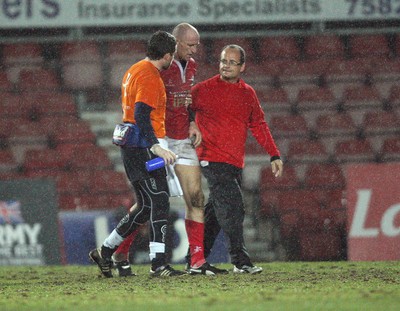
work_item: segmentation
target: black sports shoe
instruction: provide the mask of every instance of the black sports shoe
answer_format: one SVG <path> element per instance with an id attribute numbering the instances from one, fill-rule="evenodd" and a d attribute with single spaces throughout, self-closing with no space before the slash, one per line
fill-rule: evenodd
<path id="1" fill-rule="evenodd" d="M 187 275 L 187 273 L 183 271 L 176 270 L 169 265 L 164 265 L 158 268 L 154 271 L 151 268 L 150 273 L 150 275 L 154 277 L 159 277 L 174 276 L 178 276 Z"/>
<path id="2" fill-rule="evenodd" d="M 93 262 L 97 264 L 99 268 L 102 275 L 107 278 L 111 278 L 113 277 L 112 272 L 112 259 L 108 260 L 101 257 L 101 249 L 99 248 L 93 250 L 89 252 L 89 257 Z"/>
<path id="3" fill-rule="evenodd" d="M 244 265 L 240 266 L 234 266 L 233 272 L 236 273 L 243 273 L 254 274 L 258 274 L 262 272 L 263 271 L 262 267 L 260 267 L 252 265 Z"/>
<path id="4" fill-rule="evenodd" d="M 197 268 L 190 267 L 189 273 L 193 275 L 198 274 L 206 275 L 211 276 L 218 274 L 228 274 L 229 272 L 228 270 L 224 269 L 220 269 L 216 267 L 211 265 L 207 262 L 206 261 L 203 265 Z"/>
<path id="5" fill-rule="evenodd" d="M 132 270 L 129 261 L 125 260 L 124 261 L 114 262 L 114 266 L 117 270 L 118 271 L 118 275 L 121 277 L 136 276 L 136 274 L 132 272 Z"/>

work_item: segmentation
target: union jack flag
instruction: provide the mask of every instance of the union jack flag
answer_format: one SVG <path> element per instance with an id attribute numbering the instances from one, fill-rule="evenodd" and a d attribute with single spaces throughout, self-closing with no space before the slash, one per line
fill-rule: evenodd
<path id="1" fill-rule="evenodd" d="M 0 201 L 0 224 L 12 224 L 23 223 L 24 221 L 21 215 L 21 205 L 19 201 L 9 200 L 11 201 Z"/>

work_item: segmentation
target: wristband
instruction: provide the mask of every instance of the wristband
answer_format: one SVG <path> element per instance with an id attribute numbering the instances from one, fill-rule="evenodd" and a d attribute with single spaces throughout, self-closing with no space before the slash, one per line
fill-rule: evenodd
<path id="1" fill-rule="evenodd" d="M 276 155 L 274 157 L 273 155 L 270 159 L 270 162 L 272 162 L 276 160 L 281 159 L 280 156 Z"/>

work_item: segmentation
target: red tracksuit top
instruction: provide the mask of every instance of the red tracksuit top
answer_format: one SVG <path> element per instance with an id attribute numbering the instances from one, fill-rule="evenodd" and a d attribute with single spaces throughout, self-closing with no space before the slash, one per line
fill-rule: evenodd
<path id="1" fill-rule="evenodd" d="M 192 96 L 193 102 L 191 107 L 196 113 L 196 122 L 202 134 L 203 139 L 201 145 L 196 149 L 200 161 L 221 162 L 227 163 L 240 168 L 244 168 L 245 146 L 247 135 L 247 130 L 250 129 L 254 137 L 270 156 L 280 156 L 280 153 L 276 146 L 268 126 L 264 118 L 264 113 L 260 105 L 259 101 L 253 88 L 247 84 L 241 79 L 236 83 L 232 84 L 221 80 L 219 75 L 218 75 L 195 85 L 192 89 Z"/>
<path id="2" fill-rule="evenodd" d="M 185 98 L 189 95 L 190 97 L 191 88 L 194 83 L 194 78 L 196 71 L 196 62 L 191 58 L 186 64 L 185 69 L 177 59 L 173 61 L 169 69 L 161 72 L 161 76 L 163 80 L 166 89 L 167 97 L 166 120 L 165 119 L 166 129 L 166 136 L 175 139 L 186 139 L 189 135 L 189 116 L 185 102 Z"/>

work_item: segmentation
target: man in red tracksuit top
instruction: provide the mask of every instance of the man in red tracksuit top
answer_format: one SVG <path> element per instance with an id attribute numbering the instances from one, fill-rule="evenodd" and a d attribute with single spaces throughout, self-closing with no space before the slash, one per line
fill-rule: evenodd
<path id="1" fill-rule="evenodd" d="M 280 158 L 280 153 L 276 146 L 265 119 L 254 89 L 248 85 L 240 78 L 240 74 L 245 70 L 245 52 L 239 45 L 228 45 L 222 50 L 219 68 L 220 74 L 197 84 L 192 89 L 192 110 L 196 112 L 196 122 L 202 134 L 202 144 L 196 149 L 202 172 L 207 180 L 210 191 L 209 200 L 205 208 L 205 257 L 208 256 L 219 232 L 222 229 L 229 242 L 229 251 L 234 273 L 248 273 L 253 274 L 262 272 L 262 267 L 254 266 L 244 245 L 243 224 L 245 212 L 243 199 L 241 191 L 241 174 L 244 166 L 245 146 L 248 128 L 258 142 L 271 157 L 272 172 L 277 177 L 282 176 L 283 164 Z"/>

